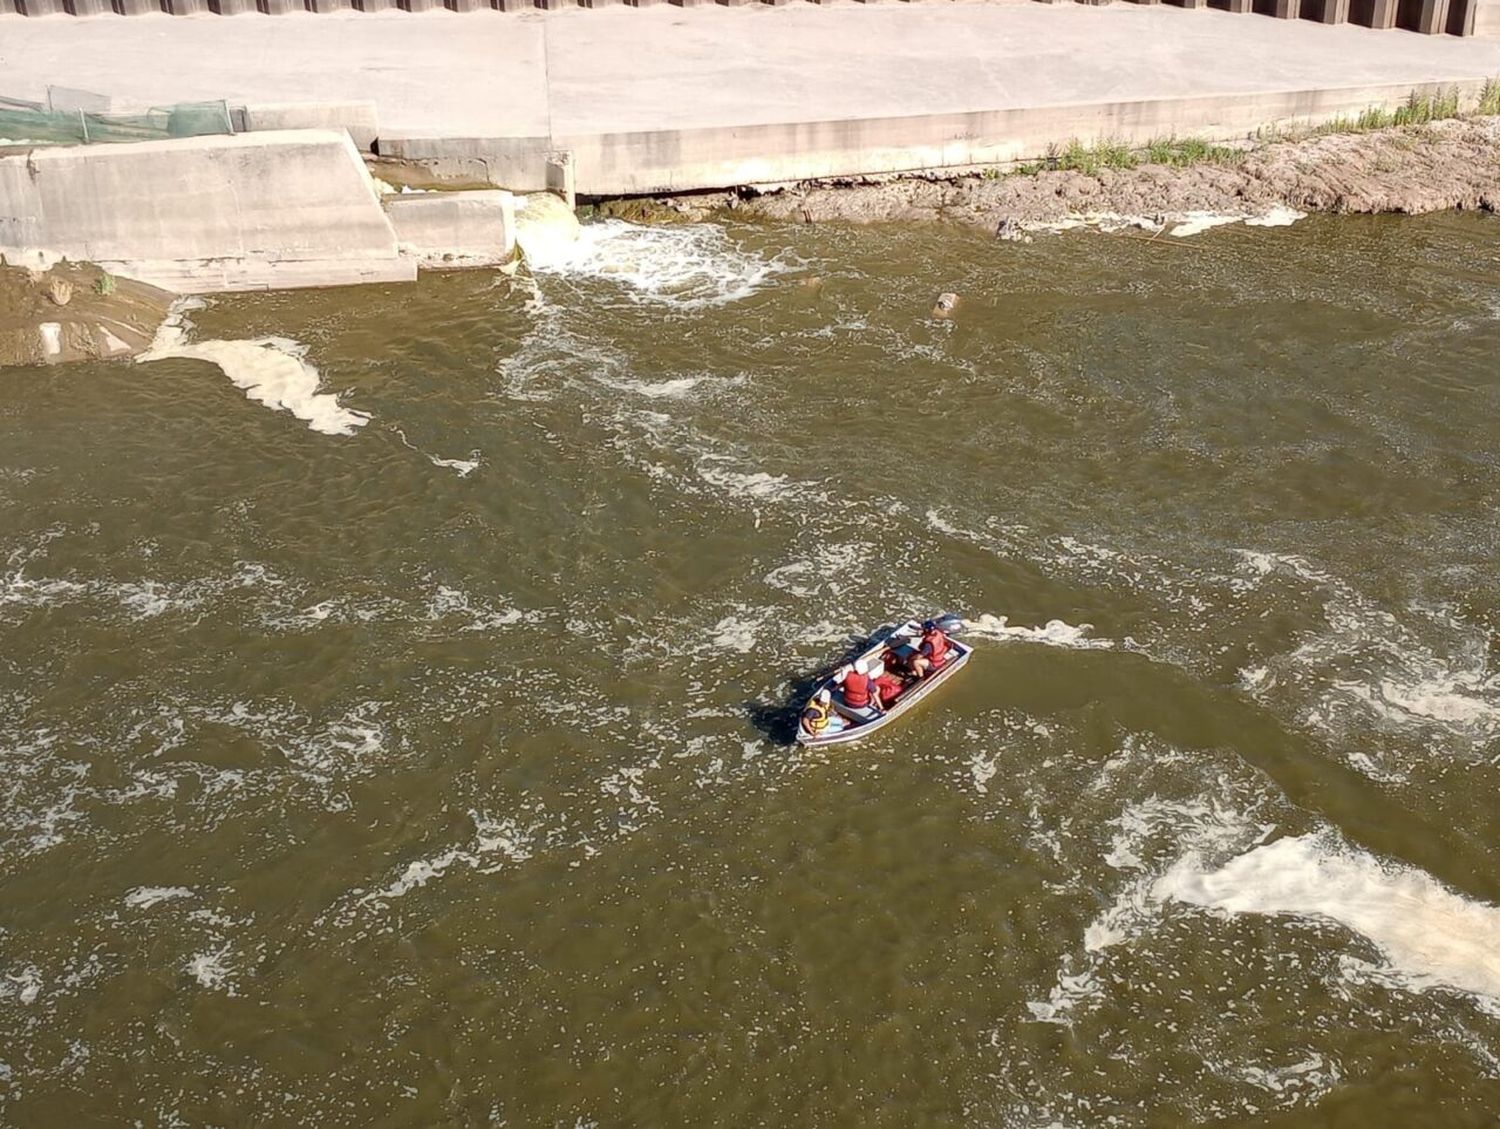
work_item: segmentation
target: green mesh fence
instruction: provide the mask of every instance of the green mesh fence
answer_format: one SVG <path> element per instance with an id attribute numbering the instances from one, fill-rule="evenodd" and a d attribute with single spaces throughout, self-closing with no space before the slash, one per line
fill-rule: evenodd
<path id="1" fill-rule="evenodd" d="M 182 103 L 135 112 L 61 111 L 0 99 L 0 141 L 53 144 L 115 143 L 234 133 L 227 106 L 223 101 Z"/>

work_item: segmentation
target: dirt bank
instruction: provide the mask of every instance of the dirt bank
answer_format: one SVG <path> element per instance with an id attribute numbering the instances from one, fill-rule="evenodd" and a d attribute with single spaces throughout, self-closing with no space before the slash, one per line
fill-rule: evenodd
<path id="1" fill-rule="evenodd" d="M 973 225 L 1008 235 L 1082 215 L 1101 214 L 1169 219 L 1195 213 L 1263 215 L 1277 208 L 1345 213 L 1424 212 L 1458 208 L 1500 210 L 1500 117 L 1440 121 L 1361 133 L 1334 134 L 1258 145 L 1232 157 L 1180 167 L 1142 163 L 1132 168 L 1103 168 L 1094 173 L 1056 169 L 1025 175 L 971 175 L 943 178 L 900 177 L 880 183 L 805 184 L 763 194 L 745 192 L 600 204 L 599 213 L 637 220 L 701 219 L 726 209 L 750 217 L 805 222 L 949 221 Z"/>
<path id="2" fill-rule="evenodd" d="M 147 348 L 175 295 L 138 282 L 114 278 L 91 264 L 61 263 L 42 273 L 0 263 L 0 366 L 131 357 Z"/>

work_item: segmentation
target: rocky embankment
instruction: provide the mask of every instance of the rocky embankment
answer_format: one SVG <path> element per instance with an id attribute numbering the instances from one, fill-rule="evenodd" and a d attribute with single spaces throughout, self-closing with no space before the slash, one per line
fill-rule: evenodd
<path id="1" fill-rule="evenodd" d="M 837 221 L 854 222 L 949 221 L 1009 234 L 1060 223 L 1079 216 L 1155 217 L 1157 221 L 1193 214 L 1262 215 L 1279 208 L 1340 213 L 1421 213 L 1454 208 L 1500 210 L 1500 117 L 1447 120 L 1361 133 L 1339 133 L 1258 145 L 1232 158 L 1178 167 L 1144 164 L 1131 168 L 1103 168 L 1095 173 L 1056 169 L 1025 175 L 967 175 L 940 179 L 908 177 L 873 183 L 806 184 L 762 194 L 741 193 L 669 198 L 657 202 L 621 201 L 601 205 L 600 213 L 634 219 L 701 219 L 727 209 L 748 217 L 805 222 Z"/>
<path id="2" fill-rule="evenodd" d="M 119 279 L 90 264 L 61 263 L 43 272 L 0 264 L 0 366 L 132 357 L 147 348 L 175 296 L 136 281 Z"/>

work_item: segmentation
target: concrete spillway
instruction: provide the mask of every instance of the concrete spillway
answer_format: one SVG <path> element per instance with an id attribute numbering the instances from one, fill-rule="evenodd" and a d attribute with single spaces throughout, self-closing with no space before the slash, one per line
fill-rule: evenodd
<path id="1" fill-rule="evenodd" d="M 414 279 L 417 267 L 504 262 L 514 245 L 510 194 L 503 192 L 461 192 L 382 198 L 347 132 L 305 129 L 127 144 L 41 148 L 0 159 L 0 256 L 14 265 L 42 266 L 59 259 L 94 262 L 113 272 L 179 293 L 333 285 Z"/>

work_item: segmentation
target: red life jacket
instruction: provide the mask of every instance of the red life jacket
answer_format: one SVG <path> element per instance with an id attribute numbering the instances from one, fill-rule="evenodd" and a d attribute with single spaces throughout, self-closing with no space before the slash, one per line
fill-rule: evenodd
<path id="1" fill-rule="evenodd" d="M 922 650 L 931 660 L 934 667 L 942 664 L 945 660 L 949 647 L 949 643 L 944 633 L 940 630 L 934 630 L 923 635 Z"/>
<path id="2" fill-rule="evenodd" d="M 852 670 L 845 678 L 842 685 L 844 704 L 851 708 L 860 709 L 869 706 L 871 698 L 871 681 L 868 676 Z"/>

